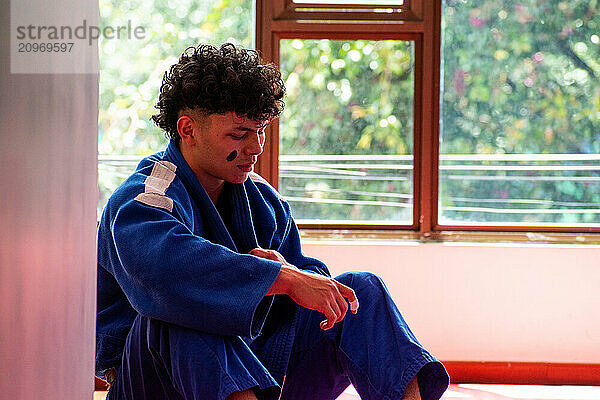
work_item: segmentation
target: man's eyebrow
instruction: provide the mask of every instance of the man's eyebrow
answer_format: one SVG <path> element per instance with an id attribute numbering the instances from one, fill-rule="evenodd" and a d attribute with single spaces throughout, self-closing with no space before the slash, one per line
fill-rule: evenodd
<path id="1" fill-rule="evenodd" d="M 254 130 L 253 128 L 244 126 L 236 126 L 238 127 L 234 127 L 233 130 L 238 131 L 250 132 Z"/>
<path id="2" fill-rule="evenodd" d="M 253 132 L 257 130 L 260 130 L 264 128 L 269 124 L 267 123 L 254 127 L 246 126 L 238 126 L 233 129 L 236 131 L 249 132 Z"/>

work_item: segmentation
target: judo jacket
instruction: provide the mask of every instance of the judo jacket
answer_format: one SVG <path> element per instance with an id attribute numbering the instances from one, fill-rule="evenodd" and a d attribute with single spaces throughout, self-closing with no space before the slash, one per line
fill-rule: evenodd
<path id="1" fill-rule="evenodd" d="M 246 182 L 238 184 L 226 183 L 216 208 L 183 157 L 176 143 L 171 141 L 167 149 L 142 160 L 135 171 L 111 196 L 103 212 L 98 231 L 98 283 L 97 302 L 96 375 L 104 379 L 107 369 L 119 367 L 126 338 L 136 315 L 140 315 L 204 332 L 217 335 L 242 337 L 276 380 L 282 383 L 294 338 L 297 306 L 286 296 L 264 296 L 279 274 L 281 263 L 247 254 L 249 250 L 258 247 L 279 251 L 287 261 L 301 269 L 329 276 L 327 268 L 321 261 L 302 255 L 298 231 L 286 202 L 260 175 L 252 174 Z"/>

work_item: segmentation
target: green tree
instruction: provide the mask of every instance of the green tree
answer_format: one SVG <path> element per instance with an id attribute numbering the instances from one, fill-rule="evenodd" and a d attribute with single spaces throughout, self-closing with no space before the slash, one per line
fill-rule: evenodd
<path id="1" fill-rule="evenodd" d="M 100 26 L 125 26 L 129 20 L 133 26 L 143 26 L 146 35 L 144 40 L 101 39 L 99 43 L 100 63 L 99 128 L 99 155 L 135 155 L 141 157 L 155 152 L 165 147 L 167 140 L 162 130 L 156 127 L 150 119 L 154 113 L 163 74 L 178 58 L 185 48 L 202 42 L 216 44 L 230 42 L 252 48 L 254 35 L 254 4 L 252 0 L 153 0 L 142 2 L 131 0 L 100 0 Z M 122 168 L 119 163 L 100 164 L 99 183 L 102 198 L 98 204 L 101 211 L 110 193 L 132 172 L 130 164 Z"/>
<path id="2" fill-rule="evenodd" d="M 600 49 L 599 38 L 600 18 L 597 0 L 549 1 L 541 0 L 497 1 L 447 0 L 443 10 L 443 80 L 441 154 L 600 154 Z M 569 180 L 583 175 L 570 171 L 550 173 L 556 180 L 535 181 L 544 174 L 528 172 L 530 181 L 512 179 L 498 180 L 464 181 L 441 178 L 442 204 L 446 206 L 463 206 L 470 203 L 452 200 L 462 198 L 496 200 L 487 206 L 506 207 L 510 198 L 537 201 L 528 207 L 539 207 L 540 201 L 546 201 L 547 208 L 600 207 L 600 189 L 597 180 Z M 539 216 L 502 214 L 449 212 L 446 217 L 458 220 L 575 223 L 600 222 L 600 214 L 550 214 Z M 599 171 L 582 173 L 597 178 Z M 511 175 L 499 173 L 499 178 L 510 178 Z"/>
<path id="3" fill-rule="evenodd" d="M 599 154 L 600 148 L 600 18 L 598 0 L 482 0 L 447 0 L 443 6 L 441 129 L 441 155 L 550 154 Z M 281 67 L 288 91 L 285 110 L 280 123 L 280 154 L 285 155 L 386 155 L 397 158 L 397 166 L 381 166 L 390 162 L 369 161 L 366 167 L 355 167 L 359 161 L 314 168 L 302 171 L 304 163 L 282 166 L 280 190 L 293 200 L 296 216 L 302 219 L 385 220 L 409 223 L 412 219 L 412 171 L 401 166 L 413 152 L 414 51 L 411 41 L 371 41 L 281 40 Z M 167 143 L 163 133 L 151 123 L 162 75 L 186 47 L 203 41 L 218 44 L 228 41 L 251 47 L 253 40 L 253 2 L 249 0 L 182 0 L 152 1 L 141 4 L 132 0 L 100 0 L 101 21 L 105 25 L 124 25 L 130 19 L 134 25 L 146 27 L 146 40 L 104 40 L 100 42 L 101 76 L 100 80 L 99 153 L 146 155 L 162 148 Z M 488 212 L 484 208 L 499 210 L 511 208 L 559 210 L 600 207 L 599 171 L 479 171 L 474 167 L 503 165 L 490 159 L 481 161 L 444 161 L 442 167 L 464 165 L 465 171 L 441 171 L 440 195 L 443 217 L 450 221 L 542 223 L 600 223 L 599 213 L 516 213 Z M 100 170 L 100 187 L 106 197 L 125 176 Z M 524 167 L 564 165 L 568 162 L 516 163 Z M 579 167 L 595 167 L 597 160 L 578 163 Z"/>
<path id="4" fill-rule="evenodd" d="M 293 40 L 281 40 L 281 68 L 288 92 L 285 110 L 280 123 L 280 154 L 285 155 L 413 155 L 414 52 L 412 42 L 396 41 L 373 41 Z M 397 170 L 378 169 L 376 174 L 371 171 L 363 176 L 348 175 L 355 169 L 352 162 L 339 168 L 339 160 L 334 168 L 310 166 L 304 173 L 295 169 L 288 173 L 282 163 L 280 174 L 280 191 L 292 201 L 295 214 L 299 219 L 352 220 L 391 220 L 409 223 L 412 217 L 410 198 L 412 191 L 412 175 L 404 170 L 399 174 Z M 407 194 L 402 198 L 389 198 L 398 193 Z"/>

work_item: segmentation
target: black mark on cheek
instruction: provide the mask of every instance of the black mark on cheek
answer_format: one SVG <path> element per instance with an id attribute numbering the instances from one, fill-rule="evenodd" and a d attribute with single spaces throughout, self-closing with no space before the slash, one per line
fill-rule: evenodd
<path id="1" fill-rule="evenodd" d="M 236 159 L 238 154 L 237 151 L 233 150 L 227 157 L 226 160 L 228 161 L 232 161 Z"/>

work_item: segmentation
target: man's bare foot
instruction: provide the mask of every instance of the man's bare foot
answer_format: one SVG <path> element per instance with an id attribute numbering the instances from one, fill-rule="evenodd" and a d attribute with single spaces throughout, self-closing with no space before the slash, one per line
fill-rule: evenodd
<path id="1" fill-rule="evenodd" d="M 403 400 L 421 400 L 417 377 L 415 376 L 408 384 L 404 395 Z"/>
<path id="2" fill-rule="evenodd" d="M 252 389 L 247 389 L 247 390 L 235 392 L 229 395 L 226 399 L 227 400 L 257 400 L 257 398 L 254 393 Z"/>

